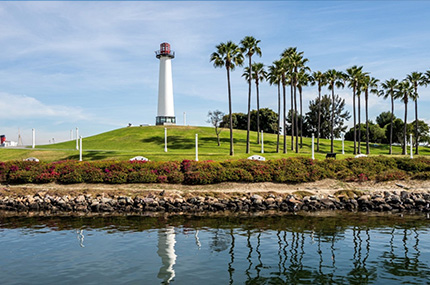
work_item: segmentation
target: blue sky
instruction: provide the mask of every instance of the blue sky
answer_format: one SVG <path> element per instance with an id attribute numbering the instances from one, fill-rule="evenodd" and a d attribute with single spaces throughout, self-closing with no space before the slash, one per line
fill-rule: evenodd
<path id="1" fill-rule="evenodd" d="M 175 108 L 178 124 L 183 124 L 183 112 L 187 113 L 187 125 L 207 125 L 207 111 L 218 109 L 228 113 L 226 74 L 225 69 L 215 69 L 208 59 L 218 43 L 230 40 L 238 43 L 244 36 L 251 35 L 260 40 L 263 56 L 254 60 L 270 65 L 284 49 L 293 46 L 304 52 L 311 69 L 325 71 L 332 68 L 343 70 L 353 65 L 361 65 L 373 76 L 382 80 L 393 78 L 402 79 L 412 71 L 430 70 L 430 1 L 259 1 L 217 2 L 183 1 L 153 2 L 79 1 L 75 2 L 34 1 L 30 2 L 0 2 L 0 132 L 12 140 L 17 140 L 19 128 L 24 144 L 31 144 L 31 128 L 37 129 L 37 144 L 48 143 L 53 137 L 56 141 L 69 140 L 71 130 L 78 126 L 83 137 L 134 124 L 154 124 L 157 109 L 158 63 L 154 53 L 162 42 L 169 41 L 177 57 L 172 61 Z M 240 66 L 232 74 L 233 112 L 247 112 L 247 83 L 241 76 L 243 70 Z M 276 110 L 277 98 L 276 87 L 261 83 L 260 106 Z M 419 117 L 430 123 L 430 87 L 419 89 Z M 379 113 L 390 109 L 390 103 L 378 97 L 370 97 L 370 117 L 374 120 Z M 304 89 L 305 108 L 318 95 L 315 86 Z M 337 91 L 347 102 L 347 108 L 351 111 L 352 100 L 350 89 Z M 403 118 L 404 110 L 401 102 L 396 102 L 396 116 Z M 409 120 L 413 119 L 414 113 L 411 105 Z M 253 109 L 256 104 L 254 95 Z"/>

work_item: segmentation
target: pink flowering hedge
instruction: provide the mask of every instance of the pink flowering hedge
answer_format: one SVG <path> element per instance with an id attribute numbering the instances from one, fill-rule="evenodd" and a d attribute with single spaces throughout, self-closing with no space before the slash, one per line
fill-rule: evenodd
<path id="1" fill-rule="evenodd" d="M 350 181 L 364 182 L 369 180 L 382 181 L 405 179 L 430 179 L 430 159 L 424 158 L 411 159 L 382 157 L 336 160 L 314 160 L 300 157 L 263 161 L 237 160 L 225 161 L 221 162 L 205 161 L 200 162 L 188 160 L 179 162 L 99 161 L 89 162 L 61 161 L 48 163 L 42 162 L 14 161 L 0 162 L 0 182 L 13 184 L 32 183 L 48 183 L 53 182 L 66 184 L 75 183 L 107 183 L 111 184 L 130 183 L 168 183 L 197 185 L 227 182 L 260 182 L 295 183 L 310 182 L 328 178 Z"/>

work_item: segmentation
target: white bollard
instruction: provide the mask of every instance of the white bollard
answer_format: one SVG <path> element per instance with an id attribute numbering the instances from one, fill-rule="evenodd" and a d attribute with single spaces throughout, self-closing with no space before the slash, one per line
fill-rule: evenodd
<path id="1" fill-rule="evenodd" d="M 196 155 L 195 160 L 198 161 L 198 134 L 196 134 L 195 137 L 195 141 Z"/>
<path id="2" fill-rule="evenodd" d="M 341 134 L 342 138 L 342 154 L 345 154 L 344 149 L 344 133 Z"/>
<path id="3" fill-rule="evenodd" d="M 76 150 L 79 150 L 79 130 L 80 129 L 76 128 Z"/>
<path id="4" fill-rule="evenodd" d="M 315 159 L 314 152 L 314 135 L 312 132 L 311 147 L 312 158 L 313 160 Z"/>
<path id="5" fill-rule="evenodd" d="M 263 131 L 261 131 L 261 153 L 264 153 L 264 142 Z"/>
<path id="6" fill-rule="evenodd" d="M 410 157 L 412 160 L 413 156 L 413 143 L 412 134 L 410 134 Z"/>
<path id="7" fill-rule="evenodd" d="M 82 161 L 82 136 L 80 136 L 79 141 L 80 141 L 79 154 L 79 161 Z"/>
<path id="8" fill-rule="evenodd" d="M 35 130 L 33 127 L 32 132 L 32 147 L 34 150 L 35 146 Z"/>
<path id="9" fill-rule="evenodd" d="M 167 128 L 165 128 L 165 146 L 164 151 L 167 152 Z"/>

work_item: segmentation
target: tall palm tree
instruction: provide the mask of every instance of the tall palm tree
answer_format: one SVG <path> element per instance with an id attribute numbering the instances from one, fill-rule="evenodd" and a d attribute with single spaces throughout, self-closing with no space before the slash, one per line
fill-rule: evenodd
<path id="1" fill-rule="evenodd" d="M 240 51 L 248 57 L 248 62 L 249 74 L 252 74 L 252 68 L 251 59 L 254 54 L 256 54 L 260 56 L 262 55 L 260 47 L 257 47 L 261 40 L 256 40 L 254 37 L 250 36 L 246 36 L 245 38 L 241 40 L 240 45 Z M 248 82 L 249 87 L 248 94 L 248 103 L 247 126 L 247 134 L 246 149 L 246 153 L 250 153 L 250 141 L 249 137 L 250 127 L 251 118 L 250 120 L 251 102 L 251 77 L 249 77 Z"/>
<path id="2" fill-rule="evenodd" d="M 341 72 L 331 69 L 332 70 L 328 70 L 325 74 L 325 77 L 327 81 L 328 88 L 332 91 L 332 105 L 331 126 L 331 153 L 335 152 L 334 151 L 334 123 L 335 101 L 335 88 L 342 88 L 344 87 L 344 83 L 345 75 Z"/>
<path id="3" fill-rule="evenodd" d="M 317 136 L 317 153 L 319 150 L 320 128 L 321 124 L 321 90 L 322 86 L 325 86 L 326 84 L 325 74 L 320 71 L 316 71 L 315 73 L 314 71 L 311 77 L 311 85 L 313 85 L 317 84 L 318 86 L 318 96 L 319 100 L 318 109 L 318 117 Z"/>
<path id="4" fill-rule="evenodd" d="M 383 96 L 384 99 L 387 99 L 389 96 L 391 100 L 391 109 L 390 130 L 390 136 L 389 141 L 390 145 L 389 152 L 390 156 L 392 153 L 392 142 L 393 128 L 394 108 L 394 100 L 395 96 L 396 88 L 398 84 L 398 80 L 394 79 L 389 79 L 391 80 L 387 80 L 380 85 L 384 89 L 379 91 L 379 96 Z"/>
<path id="5" fill-rule="evenodd" d="M 294 97 L 292 79 L 293 68 L 290 64 L 291 58 L 292 55 L 297 53 L 297 47 L 290 47 L 286 49 L 285 49 L 283 53 L 281 55 L 286 64 L 286 80 L 290 86 L 291 107 L 290 110 L 292 115 L 291 126 L 291 150 L 294 150 L 294 141 L 295 123 L 294 102 Z"/>
<path id="6" fill-rule="evenodd" d="M 281 122 L 280 110 L 281 106 L 281 95 L 280 88 L 282 76 L 281 74 L 281 70 L 280 65 L 281 67 L 281 62 L 279 61 L 274 61 L 272 65 L 268 67 L 269 72 L 268 73 L 268 81 L 270 85 L 276 84 L 277 85 L 278 93 L 278 122 L 277 137 L 277 141 L 276 152 L 279 153 L 280 130 Z"/>
<path id="7" fill-rule="evenodd" d="M 223 43 L 223 42 L 216 46 L 216 51 L 211 54 L 210 60 L 213 64 L 215 68 L 221 68 L 225 67 L 227 72 L 228 93 L 229 107 L 229 115 L 230 137 L 230 155 L 232 156 L 234 155 L 233 144 L 233 131 L 232 110 L 232 106 L 230 76 L 230 71 L 233 71 L 236 65 L 241 66 L 243 63 L 243 56 L 239 48 L 236 44 L 231 41 L 227 41 L 229 42 Z"/>
<path id="8" fill-rule="evenodd" d="M 301 68 L 305 68 L 305 64 L 309 60 L 303 57 L 303 52 L 296 52 L 291 54 L 289 62 L 292 69 L 292 81 L 294 93 L 294 110 L 293 114 L 295 114 L 294 118 L 295 132 L 296 139 L 295 143 L 296 153 L 300 152 L 299 151 L 298 144 L 298 118 L 297 113 L 298 115 L 297 106 L 297 87 L 298 81 L 297 79 L 300 67 Z"/>
<path id="9" fill-rule="evenodd" d="M 259 133 L 260 135 L 260 130 L 259 109 L 260 111 L 259 104 L 259 83 L 267 79 L 267 73 L 264 68 L 264 64 L 262 63 L 254 63 L 253 65 L 252 63 L 253 76 L 252 76 L 255 81 L 256 86 L 257 98 L 257 143 L 260 144 L 260 140 Z"/>
<path id="10" fill-rule="evenodd" d="M 370 76 L 366 75 L 361 82 L 361 88 L 365 95 L 365 104 L 366 124 L 366 155 L 370 154 L 369 141 L 369 129 L 368 110 L 368 98 L 369 92 L 375 94 L 379 93 L 378 92 L 378 88 L 377 90 L 379 80 Z"/>
<path id="11" fill-rule="evenodd" d="M 304 147 L 303 146 L 302 140 L 303 130 L 303 123 L 302 96 L 302 91 L 303 87 L 308 85 L 311 80 L 310 75 L 306 72 L 308 68 L 301 68 L 297 76 L 297 87 L 299 91 L 300 101 L 300 119 L 301 117 L 300 124 L 300 148 Z"/>
<path id="12" fill-rule="evenodd" d="M 362 70 L 363 66 L 358 67 L 355 65 L 350 68 L 346 69 L 347 82 L 348 81 L 349 82 L 348 87 L 353 89 L 353 120 L 354 120 L 353 124 L 354 132 L 353 136 L 354 140 L 354 148 L 353 153 L 356 154 L 357 148 L 356 143 L 357 139 L 356 138 L 356 113 L 355 100 L 357 89 L 359 88 L 358 83 L 359 85 L 359 80 L 361 79 L 363 74 Z"/>
<path id="13" fill-rule="evenodd" d="M 414 93 L 414 89 L 410 82 L 406 80 L 404 80 L 397 85 L 395 98 L 401 99 L 401 101 L 403 101 L 405 108 L 404 130 L 404 135 L 403 142 L 404 146 L 402 152 L 402 154 L 406 154 L 407 144 L 407 107 L 409 99 L 412 95 Z"/>
<path id="14" fill-rule="evenodd" d="M 420 72 L 412 72 L 411 74 L 407 75 L 406 79 L 410 82 L 414 89 L 414 92 L 411 97 L 415 103 L 415 154 L 417 155 L 419 154 L 418 145 L 419 138 L 418 137 L 418 106 L 417 102 L 419 97 L 418 92 L 418 86 L 422 86 L 427 85 L 427 78 Z"/>

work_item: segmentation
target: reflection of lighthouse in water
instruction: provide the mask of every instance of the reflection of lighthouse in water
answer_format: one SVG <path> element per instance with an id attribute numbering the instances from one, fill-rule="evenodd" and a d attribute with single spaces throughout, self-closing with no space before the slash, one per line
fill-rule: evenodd
<path id="1" fill-rule="evenodd" d="M 160 257 L 162 261 L 162 265 L 160 269 L 157 277 L 163 280 L 163 284 L 169 284 L 171 280 L 175 277 L 175 272 L 173 266 L 175 265 L 176 257 L 174 246 L 176 242 L 175 237 L 174 227 L 166 227 L 168 228 L 159 230 L 158 235 L 158 249 L 157 253 Z"/>

